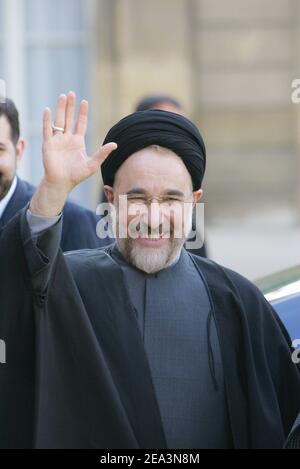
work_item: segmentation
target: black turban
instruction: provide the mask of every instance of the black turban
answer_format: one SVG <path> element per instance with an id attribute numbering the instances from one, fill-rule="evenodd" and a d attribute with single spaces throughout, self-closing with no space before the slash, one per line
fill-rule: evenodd
<path id="1" fill-rule="evenodd" d="M 170 149 L 182 159 L 191 176 L 194 190 L 200 189 L 201 187 L 206 165 L 206 152 L 204 142 L 198 129 L 190 120 L 183 116 L 175 113 L 159 110 L 148 110 L 136 112 L 124 118 L 111 128 L 106 137 L 103 144 L 114 142 L 118 144 L 118 148 L 110 154 L 101 167 L 103 180 L 105 185 L 113 186 L 115 174 L 123 163 L 133 154 L 140 150 L 152 145 L 156 145 Z"/>

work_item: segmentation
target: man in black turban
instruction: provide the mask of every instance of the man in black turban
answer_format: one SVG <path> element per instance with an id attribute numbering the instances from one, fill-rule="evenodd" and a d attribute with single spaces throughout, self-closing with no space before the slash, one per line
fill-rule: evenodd
<path id="1" fill-rule="evenodd" d="M 184 222 L 191 224 L 192 207 L 202 194 L 200 189 L 205 167 L 205 150 L 200 134 L 190 121 L 170 113 L 154 112 L 129 116 L 111 130 L 104 146 L 91 158 L 86 155 L 84 139 L 87 123 L 87 102 L 82 102 L 74 132 L 75 95 L 59 97 L 53 128 L 49 109 L 45 110 L 43 155 L 45 174 L 30 203 L 0 233 L 0 339 L 7 349 L 7 362 L 0 365 L 0 446 L 6 448 L 96 448 L 103 449 L 230 448 L 281 448 L 300 410 L 300 380 L 298 371 L 291 358 L 290 339 L 276 314 L 255 286 L 239 275 L 210 261 L 188 253 L 183 247 L 185 233 L 177 237 Z M 107 196 L 117 213 L 116 243 L 109 248 L 72 252 L 64 255 L 59 248 L 62 220 L 61 213 L 68 194 L 72 188 L 97 171 L 106 158 L 102 168 Z"/>
<path id="2" fill-rule="evenodd" d="M 105 139 L 104 144 L 112 141 L 118 143 L 118 149 L 102 164 L 102 176 L 105 185 L 114 186 L 114 177 L 120 167 L 129 157 L 138 151 L 154 145 L 157 145 L 170 150 L 180 157 L 185 165 L 190 175 L 194 191 L 200 191 L 206 167 L 206 152 L 203 139 L 198 129 L 190 120 L 183 116 L 176 113 L 159 110 L 148 110 L 144 111 L 139 111 L 126 117 L 116 124 L 108 133 Z M 194 218 L 192 227 L 195 232 L 194 242 L 189 243 L 190 249 L 194 254 L 205 255 L 203 244 L 203 232 L 201 238 L 196 229 L 196 224 L 197 218 Z"/>
<path id="3" fill-rule="evenodd" d="M 191 210 L 202 195 L 201 187 L 206 165 L 206 154 L 204 142 L 198 129 L 190 120 L 178 114 L 159 110 L 151 110 L 134 113 L 126 117 L 116 124 L 108 133 L 103 143 L 116 142 L 118 147 L 104 162 L 101 168 L 107 198 L 109 202 L 115 201 L 115 206 L 120 213 L 118 199 L 123 194 L 129 198 L 131 209 L 133 202 L 139 202 L 137 210 L 142 201 L 154 195 L 162 198 L 162 205 L 176 208 L 182 202 L 186 202 L 184 207 L 187 212 L 189 200 Z M 170 217 L 167 221 L 171 224 L 170 240 L 165 240 L 160 252 L 157 248 L 153 257 L 158 257 L 156 266 L 153 266 L 149 258 L 151 269 L 158 267 L 167 267 L 172 260 L 178 255 L 187 236 L 182 236 L 176 239 L 174 235 L 177 219 Z M 119 246 L 126 259 L 147 271 L 146 265 L 139 262 L 138 257 L 138 250 L 139 242 L 129 238 L 119 239 Z M 150 186 L 154 187 L 149 177 L 155 166 L 159 175 L 155 182 L 159 189 L 153 194 Z M 192 229 L 190 219 L 186 221 L 186 227 L 182 226 L 182 230 Z M 173 177 L 177 179 L 170 188 L 167 180 Z M 140 166 L 142 174 L 137 174 L 137 181 L 132 177 Z M 120 174 L 121 185 L 114 182 L 116 174 Z M 167 190 L 181 192 L 177 196 L 169 194 Z M 118 227 L 121 220 L 117 217 Z M 141 177 L 144 184 L 141 188 Z M 135 251 L 135 259 L 131 256 Z M 144 258 L 143 251 L 140 258 Z M 149 187 L 145 188 L 145 182 Z"/>

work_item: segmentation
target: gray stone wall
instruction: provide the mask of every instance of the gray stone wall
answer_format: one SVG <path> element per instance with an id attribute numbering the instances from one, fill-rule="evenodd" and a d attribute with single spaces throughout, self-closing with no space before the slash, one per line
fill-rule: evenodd
<path id="1" fill-rule="evenodd" d="M 138 98 L 147 93 L 168 92 L 182 100 L 190 116 L 196 121 L 205 137 L 208 153 L 208 168 L 205 187 L 208 220 L 215 220 L 222 216 L 237 217 L 260 210 L 286 209 L 297 211 L 300 205 L 299 134 L 300 121 L 298 108 L 291 103 L 291 81 L 300 76 L 299 57 L 299 6 L 296 0 L 98 0 L 96 10 L 93 42 L 94 52 L 94 94 L 97 98 L 94 114 L 94 133 L 103 135 L 112 123 L 132 110 Z"/>

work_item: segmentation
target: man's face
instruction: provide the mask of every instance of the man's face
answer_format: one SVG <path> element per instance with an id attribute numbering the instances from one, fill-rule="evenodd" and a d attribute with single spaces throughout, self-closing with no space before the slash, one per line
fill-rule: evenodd
<path id="1" fill-rule="evenodd" d="M 0 200 L 2 200 L 8 192 L 10 188 L 16 173 L 18 163 L 21 158 L 23 151 L 24 141 L 19 141 L 16 146 L 11 139 L 11 128 L 6 116 L 2 115 L 0 118 Z"/>
<path id="2" fill-rule="evenodd" d="M 201 198 L 202 191 L 193 192 L 191 178 L 181 158 L 170 150 L 159 147 L 149 147 L 136 153 L 126 160 L 119 170 L 116 175 L 114 189 L 106 187 L 106 193 L 109 201 L 115 205 L 117 216 L 117 241 L 120 251 L 128 262 L 148 273 L 158 272 L 169 265 L 177 258 L 188 235 L 192 224 L 192 215 L 194 203 Z"/>

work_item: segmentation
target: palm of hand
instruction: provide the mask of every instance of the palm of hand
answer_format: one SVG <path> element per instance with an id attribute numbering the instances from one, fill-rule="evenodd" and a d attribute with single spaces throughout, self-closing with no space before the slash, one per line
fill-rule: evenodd
<path id="1" fill-rule="evenodd" d="M 44 142 L 43 148 L 45 172 L 49 181 L 58 184 L 70 184 L 70 186 L 74 186 L 78 184 L 83 180 L 89 177 L 92 173 L 90 165 L 90 159 L 87 155 L 84 136 L 78 135 L 74 135 L 70 133 L 57 133 L 51 140 Z"/>

